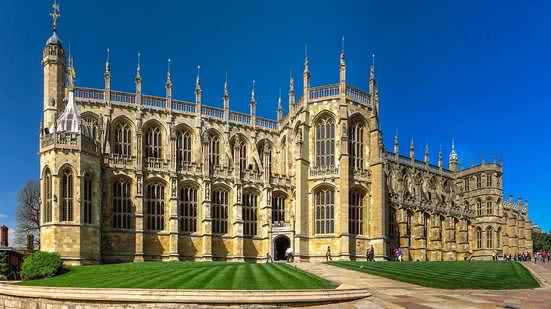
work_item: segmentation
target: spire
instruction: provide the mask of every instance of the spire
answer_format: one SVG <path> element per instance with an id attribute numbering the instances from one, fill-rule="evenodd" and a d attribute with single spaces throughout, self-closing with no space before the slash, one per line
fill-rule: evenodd
<path id="1" fill-rule="evenodd" d="M 171 72 L 170 68 L 171 64 L 171 60 L 172 59 L 168 58 L 168 67 L 167 72 L 166 91 L 166 96 L 167 98 L 171 98 L 172 96 L 172 91 Z"/>
<path id="2" fill-rule="evenodd" d="M 110 50 L 111 49 L 107 48 L 106 60 L 105 67 L 105 74 L 109 73 L 110 75 Z"/>
<path id="3" fill-rule="evenodd" d="M 76 73 L 73 64 L 73 59 L 71 55 L 69 53 L 69 58 L 67 72 L 67 80 L 69 89 L 72 90 L 74 87 L 74 82 L 76 77 Z"/>
<path id="4" fill-rule="evenodd" d="M 224 93 L 224 98 L 229 97 L 229 89 L 228 82 L 227 71 L 225 75 Z"/>
<path id="5" fill-rule="evenodd" d="M 345 61 L 344 44 L 344 34 L 342 37 L 342 46 L 340 56 L 340 63 L 341 67 L 345 66 Z"/>
<path id="6" fill-rule="evenodd" d="M 414 143 L 413 136 L 410 143 L 410 159 L 413 160 L 414 160 Z"/>
<path id="7" fill-rule="evenodd" d="M 197 68 L 197 73 L 195 90 L 196 102 L 196 104 L 201 104 L 201 95 L 200 78 L 200 65 L 198 65 Z M 201 111 L 200 108 L 198 108 L 196 112 L 198 112 L 200 115 Z"/>
<path id="8" fill-rule="evenodd" d="M 250 106 L 251 122 L 253 126 L 256 126 L 256 109 L 255 90 L 254 92 L 255 84 L 255 80 L 252 81 L 252 86 L 251 97 Z"/>
<path id="9" fill-rule="evenodd" d="M 282 120 L 283 116 L 282 100 L 281 97 L 281 87 L 279 90 L 278 106 L 277 113 L 277 121 L 280 122 Z"/>
<path id="10" fill-rule="evenodd" d="M 424 159 L 424 161 L 427 165 L 429 162 L 429 146 L 427 142 L 425 146 Z"/>
<path id="11" fill-rule="evenodd" d="M 440 145 L 438 156 L 438 167 L 441 168 L 442 168 L 442 145 Z"/>
<path id="12" fill-rule="evenodd" d="M 345 92 L 346 84 L 346 66 L 345 62 L 344 45 L 344 36 L 342 36 L 342 47 L 340 55 L 340 83 L 339 88 L 341 95 L 345 95 L 346 91 Z"/>
<path id="13" fill-rule="evenodd" d="M 376 86 L 375 68 L 374 69 L 375 56 L 376 55 L 372 54 L 372 63 L 370 67 L 370 74 L 369 91 L 371 95 L 373 95 L 375 94 L 377 85 Z"/>
<path id="14" fill-rule="evenodd" d="M 396 133 L 394 139 L 394 153 L 396 157 L 399 155 L 399 143 L 398 134 L 398 130 L 396 130 Z"/>
<path id="15" fill-rule="evenodd" d="M 303 81 L 303 90 L 304 88 L 303 94 L 303 98 L 306 103 L 308 101 L 310 84 L 310 77 L 311 75 L 309 69 L 309 60 L 307 52 L 307 45 L 305 45 L 305 60 L 304 64 Z"/>
<path id="16" fill-rule="evenodd" d="M 290 76 L 289 85 L 288 104 L 289 105 L 288 107 L 289 115 L 293 115 L 295 111 L 295 97 L 294 80 L 292 76 L 292 68 L 290 68 Z"/>
<path id="17" fill-rule="evenodd" d="M 224 117 L 226 121 L 226 124 L 228 124 L 229 118 L 229 103 L 230 105 L 229 89 L 228 82 L 227 71 L 225 75 L 224 92 L 223 98 L 224 110 Z M 225 127 L 229 129 L 227 126 Z"/>
<path id="18" fill-rule="evenodd" d="M 255 80 L 253 80 L 252 83 L 251 98 L 251 103 L 256 103 L 255 98 Z"/>
<path id="19" fill-rule="evenodd" d="M 454 139 L 452 139 L 452 143 L 451 150 L 449 157 L 449 170 L 452 171 L 457 171 L 458 167 L 458 156 L 455 150 L 454 141 Z"/>
<path id="20" fill-rule="evenodd" d="M 57 20 L 61 15 L 59 14 L 60 8 L 59 3 L 58 5 L 57 0 L 54 0 L 54 2 L 52 6 L 54 12 L 50 13 L 50 16 L 52 16 L 53 22 L 53 32 L 55 33 L 57 30 Z"/>
<path id="21" fill-rule="evenodd" d="M 137 68 L 135 81 L 136 85 L 136 93 L 141 94 L 142 90 L 142 86 L 141 69 L 141 54 L 142 53 L 138 52 L 137 57 Z"/>

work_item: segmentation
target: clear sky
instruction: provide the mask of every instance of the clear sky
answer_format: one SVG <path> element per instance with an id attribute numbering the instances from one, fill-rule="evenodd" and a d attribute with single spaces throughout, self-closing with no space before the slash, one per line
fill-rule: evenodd
<path id="1" fill-rule="evenodd" d="M 551 3 L 546 1 L 221 1 L 146 1 L 128 0 L 62 1 L 58 32 L 66 51 L 73 55 L 77 74 L 76 85 L 102 88 L 106 48 L 111 48 L 112 89 L 133 91 L 137 52 L 142 52 L 143 91 L 149 94 L 164 95 L 167 59 L 172 58 L 173 97 L 192 101 L 197 64 L 201 65 L 203 103 L 222 107 L 223 83 L 228 72 L 232 109 L 247 112 L 252 80 L 256 80 L 257 114 L 275 119 L 278 92 L 281 87 L 285 103 L 291 67 L 298 89 L 302 89 L 304 47 L 307 42 L 313 86 L 337 82 L 342 35 L 344 34 L 348 83 L 367 90 L 372 53 L 376 54 L 375 63 L 381 101 L 381 121 L 386 149 L 392 149 L 394 132 L 399 131 L 402 153 L 407 153 L 410 140 L 414 138 L 417 151 L 416 157 L 422 160 L 424 145 L 428 140 L 433 163 L 441 144 L 447 160 L 453 137 L 461 161 L 467 166 L 485 156 L 487 161 L 493 161 L 495 152 L 504 159 L 504 194 L 529 199 L 529 217 L 546 230 L 551 229 L 549 162 L 551 152 L 549 115 L 551 111 Z M 43 78 L 40 60 L 45 42 L 51 34 L 51 1 L 3 0 L 0 4 L 0 105 L 0 159 L 3 175 L 0 179 L 0 222 L 14 227 L 16 195 L 28 178 L 39 178 L 38 143 L 39 123 L 42 116 Z"/>

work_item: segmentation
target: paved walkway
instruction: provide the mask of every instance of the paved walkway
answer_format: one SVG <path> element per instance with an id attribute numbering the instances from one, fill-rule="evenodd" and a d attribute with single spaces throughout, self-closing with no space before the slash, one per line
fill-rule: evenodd
<path id="1" fill-rule="evenodd" d="M 346 308 L 352 309 L 375 308 L 406 308 L 417 309 L 440 308 L 506 308 L 510 309 L 517 308 L 551 308 L 551 285 L 536 289 L 512 290 L 449 290 L 428 288 L 384 278 L 364 273 L 319 263 L 296 263 L 297 267 L 340 284 L 349 286 L 364 287 L 369 289 L 373 296 L 352 302 L 324 306 L 318 308 Z M 551 263 L 544 264 L 526 265 L 530 269 L 546 281 L 551 283 Z"/>

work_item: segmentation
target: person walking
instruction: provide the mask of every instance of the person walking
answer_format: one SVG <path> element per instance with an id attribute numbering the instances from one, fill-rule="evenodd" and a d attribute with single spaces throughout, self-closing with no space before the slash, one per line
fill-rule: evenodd
<path id="1" fill-rule="evenodd" d="M 266 263 L 273 263 L 273 259 L 271 255 L 270 256 L 269 252 L 267 252 L 266 257 Z"/>
<path id="2" fill-rule="evenodd" d="M 367 258 L 368 261 L 374 261 L 374 249 L 373 245 L 370 245 L 370 248 L 368 249 Z"/>
<path id="3" fill-rule="evenodd" d="M 331 253 L 330 248 L 330 246 L 327 247 L 326 256 L 326 261 L 332 261 Z"/>
<path id="4" fill-rule="evenodd" d="M 402 250 L 400 246 L 398 249 L 398 261 L 402 262 L 403 251 Z"/>
<path id="5" fill-rule="evenodd" d="M 289 262 L 294 262 L 294 253 L 292 248 L 290 247 L 289 246 L 286 250 L 285 254 L 287 261 L 287 262 L 291 263 Z"/>
<path id="6" fill-rule="evenodd" d="M 395 248 L 393 253 L 394 261 L 398 261 L 398 248 Z"/>

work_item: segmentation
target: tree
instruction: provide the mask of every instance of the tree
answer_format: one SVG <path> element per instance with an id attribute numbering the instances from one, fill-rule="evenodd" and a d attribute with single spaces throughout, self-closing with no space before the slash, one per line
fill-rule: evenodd
<path id="1" fill-rule="evenodd" d="M 32 234 L 34 237 L 35 244 L 40 245 L 40 186 L 38 181 L 30 179 L 18 193 L 16 215 L 16 221 L 15 242 L 21 246 L 25 244 L 27 235 Z"/>
<path id="2" fill-rule="evenodd" d="M 533 232 L 532 239 L 533 237 L 533 247 L 534 251 L 543 250 L 549 251 L 551 248 L 551 234 L 547 233 L 543 233 Z"/>

